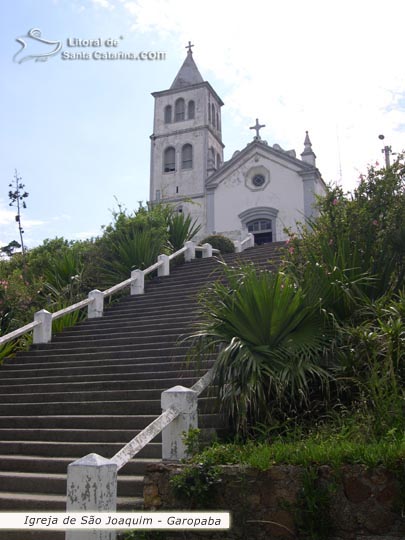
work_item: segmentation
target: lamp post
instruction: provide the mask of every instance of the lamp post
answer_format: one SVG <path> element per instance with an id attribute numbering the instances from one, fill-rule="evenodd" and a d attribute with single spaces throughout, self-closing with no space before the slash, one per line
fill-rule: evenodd
<path id="1" fill-rule="evenodd" d="M 385 156 L 386 169 L 390 167 L 390 156 L 392 152 L 392 147 L 387 145 L 386 144 L 382 150 L 382 154 L 383 152 Z M 378 136 L 380 140 L 384 140 L 385 136 L 381 134 Z"/>

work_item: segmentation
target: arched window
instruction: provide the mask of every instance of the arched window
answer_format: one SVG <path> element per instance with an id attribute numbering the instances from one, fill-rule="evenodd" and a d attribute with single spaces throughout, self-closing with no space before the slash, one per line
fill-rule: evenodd
<path id="1" fill-rule="evenodd" d="M 193 166 L 193 149 L 191 144 L 185 144 L 182 148 L 182 169 L 191 169 Z"/>
<path id="2" fill-rule="evenodd" d="M 210 124 L 211 122 L 211 108 L 209 103 L 208 105 L 208 120 Z"/>
<path id="3" fill-rule="evenodd" d="M 164 154 L 164 172 L 172 172 L 176 170 L 175 163 L 175 150 L 173 147 L 169 147 L 165 149 Z"/>
<path id="4" fill-rule="evenodd" d="M 217 153 L 216 158 L 216 165 L 217 169 L 219 169 L 221 164 L 221 158 L 219 153 Z"/>
<path id="5" fill-rule="evenodd" d="M 164 122 L 167 123 L 171 123 L 172 121 L 172 107 L 171 105 L 167 105 L 164 110 Z"/>
<path id="6" fill-rule="evenodd" d="M 175 105 L 175 120 L 176 122 L 185 120 L 185 102 L 183 98 L 180 98 L 176 100 Z"/>
<path id="7" fill-rule="evenodd" d="M 215 127 L 215 108 L 213 103 L 211 106 L 211 117 L 213 126 Z"/>
<path id="8" fill-rule="evenodd" d="M 219 131 L 219 117 L 217 112 L 216 114 L 216 126 Z"/>
<path id="9" fill-rule="evenodd" d="M 195 102 L 192 100 L 188 102 L 188 119 L 194 119 L 195 115 Z"/>

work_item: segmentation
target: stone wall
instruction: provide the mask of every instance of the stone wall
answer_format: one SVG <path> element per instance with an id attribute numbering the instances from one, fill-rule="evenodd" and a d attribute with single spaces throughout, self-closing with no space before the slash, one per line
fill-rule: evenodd
<path id="1" fill-rule="evenodd" d="M 402 514 L 405 499 L 404 484 L 399 475 L 380 468 L 370 470 L 361 465 L 343 466 L 338 472 L 326 465 L 312 471 L 315 476 L 311 494 L 303 488 L 303 468 L 295 466 L 275 466 L 266 471 L 230 466 L 222 467 L 221 482 L 215 489 L 208 509 L 230 511 L 232 515 L 232 527 L 229 532 L 171 533 L 163 536 L 169 540 L 177 538 L 192 540 L 202 539 L 259 540 L 282 540 L 312 538 L 319 540 L 405 540 L 405 519 Z M 145 510 L 185 509 L 188 505 L 175 498 L 169 483 L 170 478 L 182 470 L 183 465 L 162 463 L 148 466 L 144 487 Z M 318 533 L 317 528 L 321 521 L 329 527 L 328 533 Z M 303 531 L 315 526 L 315 532 L 308 536 Z M 323 504 L 319 496 L 326 493 L 327 502 L 323 497 Z"/>

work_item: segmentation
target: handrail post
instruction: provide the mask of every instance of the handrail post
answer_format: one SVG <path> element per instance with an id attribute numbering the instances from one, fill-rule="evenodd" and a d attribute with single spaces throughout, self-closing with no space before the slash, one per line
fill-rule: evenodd
<path id="1" fill-rule="evenodd" d="M 134 279 L 133 280 L 130 287 L 130 293 L 131 295 L 135 295 L 144 294 L 144 274 L 142 270 L 136 269 L 131 272 L 131 279 Z"/>
<path id="2" fill-rule="evenodd" d="M 248 235 L 249 239 L 248 246 L 246 247 L 253 248 L 255 245 L 255 241 L 253 233 L 249 233 Z"/>
<path id="3" fill-rule="evenodd" d="M 34 321 L 41 323 L 33 328 L 33 344 L 45 344 L 51 342 L 52 336 L 52 314 L 44 309 L 43 310 L 37 311 L 34 315 Z"/>
<path id="4" fill-rule="evenodd" d="M 185 241 L 185 246 L 187 249 L 184 255 L 185 255 L 185 262 L 189 262 L 193 259 L 195 259 L 195 243 L 192 241 L 187 241 L 186 243 Z"/>
<path id="5" fill-rule="evenodd" d="M 158 269 L 158 277 L 161 277 L 170 275 L 170 261 L 169 256 L 165 254 L 162 254 L 158 256 L 158 261 L 163 261 L 163 263 Z"/>
<path id="6" fill-rule="evenodd" d="M 242 251 L 242 246 L 240 241 L 239 240 L 235 240 L 234 243 L 235 249 L 235 253 L 241 253 Z"/>
<path id="7" fill-rule="evenodd" d="M 211 244 L 207 243 L 206 243 L 202 245 L 203 250 L 202 251 L 202 258 L 207 258 L 212 257 L 213 253 L 213 249 Z"/>
<path id="8" fill-rule="evenodd" d="M 175 386 L 161 393 L 161 404 L 163 412 L 172 406 L 182 412 L 170 424 L 163 429 L 162 434 L 162 460 L 173 460 L 177 461 L 187 457 L 187 450 L 183 440 L 183 432 L 187 432 L 192 428 L 198 428 L 198 423 L 197 406 L 198 394 L 193 390 L 180 386 Z"/>
<path id="9" fill-rule="evenodd" d="M 69 464 L 67 475 L 67 495 L 66 512 L 107 512 L 112 513 L 116 511 L 117 491 L 117 466 L 114 462 L 96 454 L 92 453 Z M 114 529 L 104 530 L 79 530 L 71 529 L 66 531 L 65 540 L 116 540 L 116 532 Z"/>
<path id="10" fill-rule="evenodd" d="M 89 292 L 88 297 L 92 302 L 88 306 L 88 319 L 94 318 L 103 317 L 104 301 L 104 294 L 96 289 Z"/>

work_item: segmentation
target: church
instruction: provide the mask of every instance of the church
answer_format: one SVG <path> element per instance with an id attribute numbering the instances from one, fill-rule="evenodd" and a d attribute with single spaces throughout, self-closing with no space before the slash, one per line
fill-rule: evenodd
<path id="1" fill-rule="evenodd" d="M 192 46 L 189 42 L 186 58 L 169 89 L 152 93 L 155 100 L 153 133 L 151 141 L 150 203 L 162 202 L 173 205 L 177 211 L 190 214 L 201 226 L 197 241 L 211 234 L 222 234 L 233 240 L 241 240 L 251 231 L 254 235 L 256 244 L 285 240 L 287 236 L 283 229 L 297 230 L 296 224 L 313 215 L 316 196 L 324 194 L 325 184 L 316 166 L 316 157 L 307 131 L 300 160 L 294 150 L 284 150 L 277 144 L 270 145 L 260 137 L 260 131 L 263 127 L 256 118 L 253 138 L 244 149 L 235 151 L 231 159 L 224 162 L 224 144 L 222 138 L 222 124 L 221 109 L 224 104 L 209 82 L 204 81 L 193 58 Z"/>

